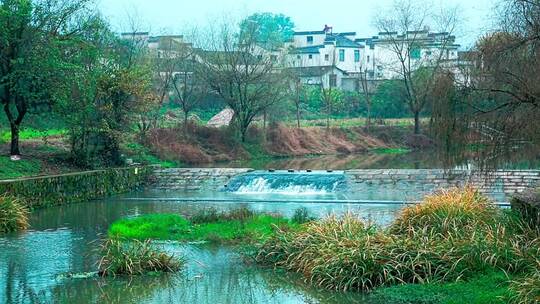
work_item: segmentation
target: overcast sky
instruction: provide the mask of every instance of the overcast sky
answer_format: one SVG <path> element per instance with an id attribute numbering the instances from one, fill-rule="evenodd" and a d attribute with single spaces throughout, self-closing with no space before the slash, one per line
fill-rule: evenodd
<path id="1" fill-rule="evenodd" d="M 136 15 L 153 34 L 169 33 L 181 33 L 183 27 L 199 26 L 207 24 L 223 15 L 229 15 L 238 18 L 257 12 L 265 12 L 282 13 L 291 17 L 296 25 L 296 30 L 322 30 L 325 24 L 333 25 L 335 32 L 355 31 L 362 36 L 370 36 L 375 35 L 377 31 L 372 25 L 372 20 L 377 11 L 386 7 L 391 4 L 392 0 L 332 0 L 326 1 L 312 0 L 147 0 L 98 0 L 100 9 L 105 16 L 109 17 L 113 26 L 119 31 L 127 29 L 126 22 L 128 15 Z M 435 3 L 440 2 L 459 6 L 462 17 L 461 28 L 458 38 L 458 42 L 465 46 L 472 44 L 478 36 L 492 27 L 491 19 L 494 0 L 430 0 Z"/>

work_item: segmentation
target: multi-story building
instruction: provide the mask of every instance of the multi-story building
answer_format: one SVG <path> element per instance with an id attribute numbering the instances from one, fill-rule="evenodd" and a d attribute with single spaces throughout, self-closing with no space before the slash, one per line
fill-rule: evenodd
<path id="1" fill-rule="evenodd" d="M 459 45 L 455 43 L 455 36 L 445 33 L 433 33 L 426 30 L 420 31 L 411 31 L 401 34 L 395 32 L 389 33 L 380 33 L 370 38 L 357 38 L 355 32 L 333 33 L 331 29 L 325 26 L 325 30 L 319 31 L 295 32 L 292 40 L 286 44 L 289 55 L 288 65 L 296 70 L 305 84 L 320 85 L 327 87 L 335 87 L 345 90 L 359 90 L 359 80 L 362 76 L 375 83 L 382 80 L 395 78 L 404 73 L 398 54 L 401 50 L 401 59 L 405 59 L 413 71 L 423 66 L 428 66 L 438 64 L 443 67 L 454 69 L 459 57 L 458 53 Z"/>

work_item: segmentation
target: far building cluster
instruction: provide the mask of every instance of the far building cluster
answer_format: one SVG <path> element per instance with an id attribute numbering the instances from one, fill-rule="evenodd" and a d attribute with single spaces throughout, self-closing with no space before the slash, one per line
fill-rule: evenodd
<path id="1" fill-rule="evenodd" d="M 459 74 L 459 67 L 464 64 L 463 59 L 466 52 L 459 52 L 460 45 L 456 43 L 456 37 L 448 33 L 441 33 L 431 32 L 427 29 L 419 31 L 410 31 L 405 33 L 389 32 L 382 32 L 377 35 L 368 38 L 358 37 L 356 32 L 333 32 L 332 27 L 325 26 L 323 30 L 294 32 L 293 37 L 278 50 L 274 49 L 267 51 L 272 58 L 284 58 L 284 66 L 294 71 L 303 84 L 337 88 L 348 91 L 358 91 L 362 90 L 358 79 L 364 79 L 374 85 L 381 81 L 398 77 L 403 73 L 398 54 L 402 50 L 402 57 L 411 56 L 406 60 L 412 70 L 437 64 Z M 171 44 L 192 47 L 179 35 L 151 36 L 146 32 L 138 33 L 122 33 L 122 39 L 135 39 L 142 42 L 158 57 L 173 56 Z"/>

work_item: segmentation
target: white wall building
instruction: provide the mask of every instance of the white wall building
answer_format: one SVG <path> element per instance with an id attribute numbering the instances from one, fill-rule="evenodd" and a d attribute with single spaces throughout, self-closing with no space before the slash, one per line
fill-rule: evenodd
<path id="1" fill-rule="evenodd" d="M 455 44 L 455 36 L 445 33 L 432 33 L 426 30 L 422 31 L 411 31 L 404 34 L 392 33 L 381 33 L 377 36 L 369 38 L 356 38 L 356 32 L 334 33 L 328 27 L 322 31 L 315 31 L 295 32 L 292 40 L 287 44 L 288 56 L 287 64 L 299 71 L 299 75 L 307 75 L 301 79 L 305 84 L 321 84 L 325 87 L 333 86 L 345 90 L 359 90 L 359 73 L 365 73 L 370 81 L 378 81 L 395 78 L 402 74 L 401 65 L 396 53 L 396 47 L 402 49 L 405 56 L 410 53 L 411 71 L 423 66 L 430 66 L 439 61 L 443 67 L 451 68 L 457 64 L 459 44 Z"/>

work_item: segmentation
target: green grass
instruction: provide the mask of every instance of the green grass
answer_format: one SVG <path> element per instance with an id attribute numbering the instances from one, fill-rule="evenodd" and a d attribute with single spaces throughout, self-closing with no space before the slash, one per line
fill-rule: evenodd
<path id="1" fill-rule="evenodd" d="M 378 148 L 371 151 L 377 154 L 400 154 L 406 154 L 412 152 L 410 149 L 400 148 Z"/>
<path id="2" fill-rule="evenodd" d="M 26 229 L 29 227 L 28 218 L 29 211 L 25 203 L 18 199 L 14 197 L 4 195 L 0 197 L 0 233 L 7 233 Z"/>
<path id="3" fill-rule="evenodd" d="M 149 239 L 160 240 L 191 241 L 228 242 L 251 241 L 268 238 L 273 234 L 275 226 L 282 226 L 292 227 L 296 225 L 283 218 L 262 214 L 253 215 L 245 219 L 227 219 L 221 218 L 214 222 L 206 223 L 194 224 L 179 215 L 171 214 L 154 214 L 131 219 L 122 219 L 112 224 L 109 230 L 109 236 L 141 240 Z"/>
<path id="4" fill-rule="evenodd" d="M 491 272 L 463 282 L 443 284 L 409 284 L 378 289 L 371 295 L 371 299 L 376 303 L 415 304 L 436 304 L 461 304 L 465 303 L 472 304 L 501 304 L 508 303 L 508 299 L 511 295 L 509 288 L 509 279 L 504 272 Z"/>
<path id="5" fill-rule="evenodd" d="M 20 131 L 19 135 L 19 139 L 22 140 L 37 139 L 47 137 L 63 135 L 67 132 L 65 129 L 57 129 L 39 130 L 31 128 L 25 128 Z M 10 131 L 0 131 L 0 142 L 4 142 L 6 143 L 10 141 L 11 137 Z"/>
<path id="6" fill-rule="evenodd" d="M 0 179 L 12 179 L 27 176 L 32 176 L 37 175 L 41 172 L 42 166 L 40 161 L 36 160 L 23 159 L 19 161 L 11 161 L 9 156 L 0 156 Z"/>
<path id="7" fill-rule="evenodd" d="M 126 144 L 125 148 L 126 152 L 129 157 L 133 158 L 134 162 L 152 165 L 159 165 L 164 168 L 173 168 L 182 167 L 183 165 L 181 162 L 163 160 L 152 154 L 148 148 L 138 143 L 133 142 Z"/>

